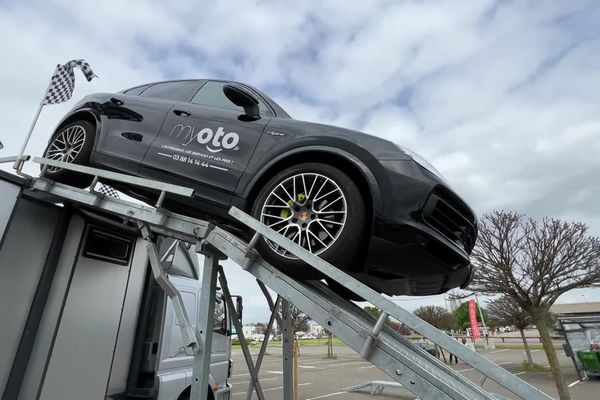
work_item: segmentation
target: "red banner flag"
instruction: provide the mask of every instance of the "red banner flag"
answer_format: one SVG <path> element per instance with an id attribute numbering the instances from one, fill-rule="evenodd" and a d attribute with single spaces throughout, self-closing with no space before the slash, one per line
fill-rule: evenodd
<path id="1" fill-rule="evenodd" d="M 474 300 L 469 300 L 468 303 L 468 308 L 469 318 L 471 326 L 471 335 L 473 339 L 478 339 L 480 336 L 479 327 L 477 319 L 476 301 Z"/>

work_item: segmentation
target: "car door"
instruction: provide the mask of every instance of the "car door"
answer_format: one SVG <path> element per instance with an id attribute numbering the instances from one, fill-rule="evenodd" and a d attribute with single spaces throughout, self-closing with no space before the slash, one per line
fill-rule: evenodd
<path id="1" fill-rule="evenodd" d="M 106 102 L 97 105 L 103 120 L 103 132 L 99 137 L 96 157 L 99 162 L 115 167 L 136 172 L 149 147 L 156 137 L 167 114 L 175 101 L 192 95 L 198 85 L 198 81 L 179 81 L 177 82 L 164 82 L 132 89 L 122 94 L 113 94 Z"/>
<path id="2" fill-rule="evenodd" d="M 230 102 L 223 93 L 222 88 L 228 82 L 214 81 L 207 81 L 198 91 L 189 102 L 176 102 L 166 117 L 159 134 L 149 148 L 143 163 L 144 168 L 159 170 L 172 177 L 175 183 L 182 177 L 186 182 L 179 182 L 190 185 L 197 189 L 197 196 L 213 202 L 224 203 L 223 194 L 230 196 L 247 166 L 265 128 L 274 113 L 261 99 L 261 119 L 250 121 L 243 119 L 244 110 Z"/>

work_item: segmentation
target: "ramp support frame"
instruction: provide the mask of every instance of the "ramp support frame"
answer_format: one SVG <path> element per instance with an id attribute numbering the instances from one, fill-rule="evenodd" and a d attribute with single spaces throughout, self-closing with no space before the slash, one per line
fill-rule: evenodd
<path id="1" fill-rule="evenodd" d="M 547 400 L 551 398 L 509 372 L 469 349 L 360 282 L 234 207 L 230 211 L 231 216 L 255 232 L 250 244 L 212 223 L 161 210 L 162 202 L 169 193 L 191 197 L 193 190 L 174 185 L 88 167 L 35 157 L 34 162 L 59 167 L 94 176 L 96 180 L 106 179 L 144 187 L 160 194 L 155 208 L 132 203 L 42 179 L 31 179 L 30 191 L 46 192 L 46 201 L 70 202 L 93 210 L 112 214 L 137 224 L 147 244 L 150 261 L 155 278 L 173 302 L 186 344 L 196 351 L 191 398 L 206 398 L 210 358 L 213 311 L 217 274 L 229 307 L 234 308 L 225 277 L 217 261 L 225 255 L 257 278 L 264 293 L 268 294 L 265 285 L 280 295 L 275 302 L 268 295 L 267 300 L 272 311 L 270 326 L 276 318 L 283 328 L 283 358 L 284 400 L 293 400 L 293 367 L 292 356 L 293 336 L 290 312 L 291 303 L 302 310 L 391 377 L 395 382 L 421 398 L 434 399 L 490 400 L 501 398 L 488 392 L 413 344 L 386 325 L 387 316 L 392 316 L 456 356 L 522 399 Z M 202 304 L 195 333 L 176 289 L 169 281 L 161 265 L 156 247 L 150 239 L 152 234 L 168 236 L 191 243 L 201 244 L 200 252 L 205 256 L 202 287 Z M 264 260 L 254 248 L 261 236 L 274 242 L 328 277 L 382 310 L 382 316 L 377 320 L 351 302 L 339 297 L 321 282 L 301 282 L 290 277 Z M 242 347 L 252 379 L 247 392 L 247 399 L 255 391 L 261 400 L 262 392 L 258 375 L 264 352 L 261 346 L 261 356 L 253 363 L 246 345 Z M 233 320 L 239 335 L 243 335 L 240 321 Z M 276 315 L 280 303 L 281 318 Z"/>

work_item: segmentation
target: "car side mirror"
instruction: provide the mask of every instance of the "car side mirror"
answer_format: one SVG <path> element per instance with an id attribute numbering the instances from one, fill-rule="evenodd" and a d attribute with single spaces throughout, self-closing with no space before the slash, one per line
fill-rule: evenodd
<path id="1" fill-rule="evenodd" d="M 223 86 L 223 93 L 231 102 L 237 106 L 244 108 L 245 114 L 243 117 L 244 120 L 254 121 L 260 119 L 259 103 L 257 98 L 252 94 L 245 90 L 237 86 L 227 84 Z"/>
<path id="2" fill-rule="evenodd" d="M 235 298 L 236 303 L 235 304 L 235 309 L 236 315 L 238 319 L 241 323 L 243 315 L 243 301 L 242 296 L 238 295 L 233 295 L 230 297 Z"/>

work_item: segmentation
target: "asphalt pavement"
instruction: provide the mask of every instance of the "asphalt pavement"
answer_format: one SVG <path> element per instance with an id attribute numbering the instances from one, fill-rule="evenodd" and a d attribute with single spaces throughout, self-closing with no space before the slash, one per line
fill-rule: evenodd
<path id="1" fill-rule="evenodd" d="M 345 389 L 358 384 L 376 380 L 391 381 L 387 375 L 363 359 L 347 346 L 334 346 L 335 359 L 326 358 L 327 350 L 325 346 L 302 346 L 300 350 L 300 356 L 298 360 L 299 382 L 299 400 L 337 399 L 372 399 L 368 387 L 359 392 L 348 393 Z M 550 373 L 542 372 L 516 372 L 512 370 L 526 358 L 524 350 L 510 349 L 478 350 L 485 356 L 556 399 L 557 393 Z M 268 348 L 261 367 L 260 380 L 266 400 L 281 400 L 283 385 L 281 347 Z M 588 400 L 597 399 L 600 388 L 600 380 L 585 382 L 579 382 L 571 361 L 562 352 L 557 351 L 566 381 L 570 386 L 572 400 Z M 230 382 L 232 386 L 232 399 L 245 399 L 249 376 L 241 350 L 235 347 L 233 352 L 234 368 Z M 385 399 L 415 399 L 414 395 L 404 388 L 387 388 L 376 398 Z M 475 382 L 479 382 L 481 375 L 475 370 L 460 360 L 458 364 L 451 364 L 453 368 Z M 517 398 L 508 391 L 502 388 L 493 381 L 487 380 L 484 385 L 486 389 L 509 398 Z M 532 350 L 533 361 L 544 366 L 548 364 L 543 350 Z M 254 356 L 258 353 L 258 349 L 250 349 Z"/>

